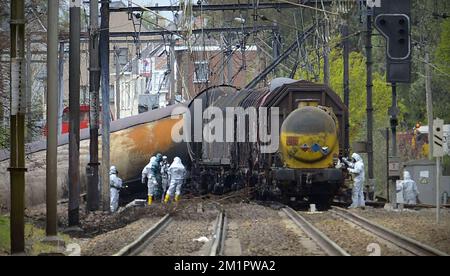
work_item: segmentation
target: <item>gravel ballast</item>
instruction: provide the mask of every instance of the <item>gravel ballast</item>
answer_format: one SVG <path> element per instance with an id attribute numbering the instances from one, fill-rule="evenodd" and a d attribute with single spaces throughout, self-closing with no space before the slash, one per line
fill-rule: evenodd
<path id="1" fill-rule="evenodd" d="M 441 210 L 440 224 L 436 225 L 436 213 L 435 209 L 429 209 L 413 210 L 407 209 L 403 211 L 389 211 L 382 209 L 366 208 L 366 210 L 354 210 L 353 212 L 401 234 L 402 234 L 428 245 L 436 248 L 446 253 L 450 254 L 450 210 L 446 209 Z"/>
<path id="2" fill-rule="evenodd" d="M 352 224 L 350 224 L 332 215 L 328 212 L 311 214 L 304 212 L 300 214 L 302 215 L 315 226 L 337 244 L 351 255 L 358 256 L 367 256 L 373 253 L 371 247 L 375 244 L 379 245 L 380 253 L 381 256 L 390 256 L 409 255 L 409 254 L 382 240 L 370 233 Z"/>
<path id="3" fill-rule="evenodd" d="M 314 243 L 301 231 L 281 212 L 264 206 L 253 204 L 232 204 L 226 206 L 227 215 L 228 221 L 236 225 L 238 231 L 234 231 L 234 238 L 239 238 L 241 253 L 245 256 L 291 256 L 314 255 L 323 255 L 324 253 L 320 251 Z"/>

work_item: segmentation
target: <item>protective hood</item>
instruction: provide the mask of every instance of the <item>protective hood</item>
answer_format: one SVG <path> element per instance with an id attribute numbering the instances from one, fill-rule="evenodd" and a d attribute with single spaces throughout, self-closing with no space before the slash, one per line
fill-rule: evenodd
<path id="1" fill-rule="evenodd" d="M 118 172 L 115 166 L 111 166 L 110 171 L 110 175 L 117 174 Z"/>
<path id="2" fill-rule="evenodd" d="M 170 167 L 171 168 L 183 168 L 184 170 L 184 165 L 182 163 L 181 159 L 179 157 L 175 157 L 173 162 Z"/>
<path id="3" fill-rule="evenodd" d="M 356 160 L 356 162 L 362 161 L 362 159 L 360 155 L 356 153 L 353 153 L 352 156 L 352 158 Z"/>
<path id="4" fill-rule="evenodd" d="M 411 180 L 411 177 L 410 172 L 406 171 L 405 170 L 403 174 L 404 180 Z"/>
<path id="5" fill-rule="evenodd" d="M 156 161 L 156 157 L 154 156 L 152 156 L 149 163 L 150 164 Z"/>

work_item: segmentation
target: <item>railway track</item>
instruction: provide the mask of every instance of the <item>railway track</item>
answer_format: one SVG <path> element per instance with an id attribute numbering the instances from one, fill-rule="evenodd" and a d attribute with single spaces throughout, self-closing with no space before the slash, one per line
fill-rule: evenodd
<path id="1" fill-rule="evenodd" d="M 133 242 L 121 249 L 115 256 L 184 254 L 202 256 L 275 255 L 320 255 L 324 254 L 334 256 L 365 255 L 366 246 L 372 243 L 380 243 L 384 255 L 448 256 L 445 253 L 388 229 L 344 209 L 335 207 L 328 212 L 316 214 L 305 214 L 296 211 L 289 207 L 285 207 L 278 211 L 272 211 L 254 206 L 247 206 L 243 207 L 237 206 L 224 210 L 212 212 L 206 219 L 200 217 L 196 219 L 178 214 L 169 214 L 165 216 Z M 209 237 L 201 246 L 192 239 L 200 237 Z M 272 235 L 266 235 L 268 229 L 277 232 Z M 182 237 L 184 244 L 180 247 L 176 247 Z M 194 249 L 185 247 L 189 243 Z M 186 232 L 191 232 L 190 236 L 185 236 Z M 244 212 L 241 208 L 250 208 Z M 175 235 L 182 232 L 181 236 Z"/>
<path id="2" fill-rule="evenodd" d="M 137 239 L 133 242 L 123 248 L 117 253 L 113 256 L 135 256 L 142 252 L 144 248 L 162 232 L 173 220 L 172 215 L 168 214 L 162 218 L 162 219 L 149 229 L 145 232 Z"/>
<path id="3" fill-rule="evenodd" d="M 165 230 L 174 222 L 174 218 L 172 214 L 168 214 L 150 228 L 134 241 L 123 248 L 113 256 L 130 256 L 145 255 L 147 251 Z M 206 249 L 199 255 L 218 256 L 223 254 L 224 244 L 226 229 L 226 217 L 225 212 L 221 211 L 218 216 L 214 224 L 214 230 L 212 234 L 212 238 L 206 243 Z"/>
<path id="4" fill-rule="evenodd" d="M 448 256 L 447 254 L 427 245 L 415 240 L 395 232 L 380 225 L 374 223 L 364 218 L 344 209 L 338 207 L 334 207 L 330 212 L 335 215 L 356 225 L 377 236 L 414 255 L 419 256 Z"/>
<path id="5" fill-rule="evenodd" d="M 322 250 L 328 255 L 333 256 L 350 256 L 350 254 L 348 253 L 318 229 L 314 225 L 308 221 L 296 211 L 289 207 L 286 207 L 281 210 L 313 240 L 317 243 Z"/>
<path id="6" fill-rule="evenodd" d="M 209 256 L 216 256 L 223 255 L 226 235 L 227 223 L 227 218 L 224 211 L 221 211 L 217 218 L 214 228 L 214 233 L 209 252 Z"/>

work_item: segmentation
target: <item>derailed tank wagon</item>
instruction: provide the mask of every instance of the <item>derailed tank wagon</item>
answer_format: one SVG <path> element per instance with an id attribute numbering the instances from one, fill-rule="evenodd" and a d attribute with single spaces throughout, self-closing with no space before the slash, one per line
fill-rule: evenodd
<path id="1" fill-rule="evenodd" d="M 340 97 L 327 86 L 304 81 L 290 81 L 269 88 L 241 90 L 228 86 L 211 87 L 198 95 L 189 105 L 190 115 L 189 121 L 190 127 L 188 150 L 191 160 L 191 170 L 192 184 L 200 192 L 222 193 L 249 186 L 258 198 L 288 201 L 307 201 L 316 203 L 322 206 L 328 205 L 338 190 L 344 183 L 344 172 L 335 168 L 339 157 L 348 154 L 345 124 L 348 112 Z"/>

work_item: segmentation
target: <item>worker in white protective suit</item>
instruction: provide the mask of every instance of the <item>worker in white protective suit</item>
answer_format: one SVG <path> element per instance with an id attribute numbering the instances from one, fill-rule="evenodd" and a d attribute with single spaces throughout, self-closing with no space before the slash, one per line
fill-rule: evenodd
<path id="1" fill-rule="evenodd" d="M 122 187 L 122 179 L 118 177 L 118 172 L 115 166 L 111 166 L 110 171 L 110 209 L 112 213 L 116 212 L 118 210 L 119 204 L 119 198 L 120 190 Z"/>
<path id="2" fill-rule="evenodd" d="M 168 170 L 170 166 L 169 162 L 168 164 L 168 160 L 167 156 L 163 156 L 161 164 L 161 168 L 162 184 L 162 201 L 164 200 L 165 196 L 166 193 L 169 187 L 169 181 Z"/>
<path id="3" fill-rule="evenodd" d="M 169 184 L 170 182 L 169 188 L 164 201 L 165 203 L 169 202 L 170 198 L 174 196 L 175 194 L 175 201 L 178 202 L 180 198 L 181 194 L 181 190 L 182 186 L 184 183 L 186 175 L 186 170 L 180 158 L 179 157 L 175 157 L 173 162 L 169 168 L 168 170 L 169 178 Z"/>
<path id="4" fill-rule="evenodd" d="M 403 176 L 404 180 L 402 182 L 403 194 L 404 202 L 407 204 L 417 204 L 417 198 L 419 194 L 416 182 L 412 179 L 410 174 L 408 171 L 404 171 Z"/>
<path id="5" fill-rule="evenodd" d="M 365 179 L 365 169 L 362 157 L 358 153 L 353 153 L 352 156 L 354 163 L 349 165 L 348 170 L 353 176 L 354 183 L 352 193 L 352 203 L 349 208 L 365 207 L 364 193 L 363 191 Z"/>
<path id="6" fill-rule="evenodd" d="M 159 162 L 161 161 L 156 156 L 152 156 L 154 157 L 151 157 L 150 161 L 144 168 L 142 172 L 142 183 L 145 184 L 147 178 L 148 196 L 148 205 L 151 205 L 153 202 L 153 198 L 156 193 L 156 191 L 158 184 L 157 178 L 160 173 L 160 166 Z"/>

